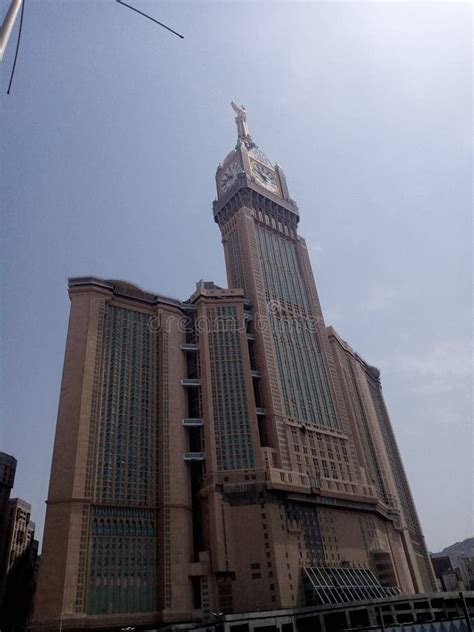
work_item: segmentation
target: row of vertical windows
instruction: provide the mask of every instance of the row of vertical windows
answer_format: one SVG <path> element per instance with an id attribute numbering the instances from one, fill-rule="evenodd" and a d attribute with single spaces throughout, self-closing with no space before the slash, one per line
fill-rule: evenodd
<path id="1" fill-rule="evenodd" d="M 302 316 L 292 316 L 290 320 L 271 315 L 270 319 L 278 368 L 286 415 L 291 418 L 308 421 L 326 427 L 337 427 L 336 417 L 326 370 L 316 333 Z"/>
<path id="2" fill-rule="evenodd" d="M 99 428 L 99 445 L 96 484 L 96 499 L 101 501 L 148 504 L 154 504 L 156 484 L 155 377 L 156 338 L 148 327 L 149 315 L 113 306 L 108 309 L 106 318 L 101 416 Z"/>
<path id="3" fill-rule="evenodd" d="M 407 480 L 403 468 L 393 432 L 383 401 L 382 395 L 379 389 L 371 380 L 367 380 L 372 399 L 384 440 L 384 444 L 387 448 L 387 451 L 402 506 L 403 511 L 409 527 L 413 533 L 420 537 L 420 530 L 414 506 L 408 486 Z"/>
<path id="4" fill-rule="evenodd" d="M 117 503 L 116 507 L 96 507 L 90 526 L 88 581 L 86 606 L 88 614 L 103 614 L 125 612 L 147 612 L 156 609 L 156 527 L 151 515 L 156 504 L 157 482 L 156 390 L 157 344 L 156 336 L 148 326 L 149 316 L 144 313 L 110 305 L 105 313 L 101 400 L 98 430 L 98 442 L 95 498 L 98 503 Z"/>
<path id="5" fill-rule="evenodd" d="M 256 233 L 260 259 L 267 298 L 283 301 L 307 310 L 309 307 L 307 295 L 302 277 L 299 269 L 296 248 L 294 243 L 256 224 Z"/>
<path id="6" fill-rule="evenodd" d="M 230 253 L 230 257 L 232 264 L 233 287 L 245 289 L 245 284 L 242 266 L 242 258 L 238 234 L 237 230 L 233 230 L 228 237 L 228 241 Z"/>
<path id="7" fill-rule="evenodd" d="M 153 611 L 156 607 L 155 589 L 156 581 L 156 539 L 149 537 L 111 537 L 98 535 L 91 538 L 89 585 L 87 605 L 88 614 L 101 614 L 127 612 L 142 612 Z"/>
<path id="8" fill-rule="evenodd" d="M 269 318 L 271 326 L 283 400 L 286 415 L 291 418 L 310 422 L 327 427 L 337 427 L 337 422 L 326 369 L 313 321 L 308 318 L 309 301 L 298 263 L 296 247 L 293 242 L 257 225 L 256 232 L 263 277 L 267 298 L 290 306 L 291 314 L 289 318 L 283 317 L 272 309 Z"/>
<path id="9" fill-rule="evenodd" d="M 251 468 L 255 465 L 246 390 L 241 344 L 235 307 L 220 307 L 209 310 L 208 317 L 212 324 L 210 328 L 209 342 L 213 396 L 213 408 L 216 432 L 216 449 L 218 468 L 225 470 Z M 213 326 L 220 322 L 227 322 L 226 327 Z"/>
<path id="10" fill-rule="evenodd" d="M 354 370 L 351 360 L 347 359 L 347 365 L 348 369 L 346 376 L 350 383 L 353 396 L 352 399 L 353 404 L 357 411 L 359 422 L 363 426 L 360 433 L 364 447 L 369 471 L 372 481 L 376 488 L 379 497 L 387 502 L 383 477 L 379 464 L 376 447 L 374 443 L 373 437 L 365 411 L 361 395 Z"/>

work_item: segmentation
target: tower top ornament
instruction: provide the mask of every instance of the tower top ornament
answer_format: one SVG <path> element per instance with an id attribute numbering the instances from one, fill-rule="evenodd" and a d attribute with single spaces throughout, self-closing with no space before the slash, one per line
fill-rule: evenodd
<path id="1" fill-rule="evenodd" d="M 237 105 L 234 101 L 231 101 L 231 105 L 233 109 L 237 115 L 235 119 L 237 125 L 238 133 L 238 140 L 251 139 L 250 135 L 247 122 L 247 111 L 245 107 Z"/>

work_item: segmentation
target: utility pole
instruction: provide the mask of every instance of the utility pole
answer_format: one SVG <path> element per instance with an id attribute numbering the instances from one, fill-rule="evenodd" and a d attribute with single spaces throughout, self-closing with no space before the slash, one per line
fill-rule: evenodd
<path id="1" fill-rule="evenodd" d="M 18 13 L 22 3 L 22 0 L 12 0 L 0 30 L 0 61 L 2 60 L 5 51 Z"/>

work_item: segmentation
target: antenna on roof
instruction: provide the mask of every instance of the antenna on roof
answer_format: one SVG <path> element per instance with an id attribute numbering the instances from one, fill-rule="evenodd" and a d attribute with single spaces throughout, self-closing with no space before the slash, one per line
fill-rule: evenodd
<path id="1" fill-rule="evenodd" d="M 130 9 L 147 18 L 156 23 L 167 30 L 179 37 L 179 38 L 184 39 L 184 36 L 175 31 L 161 22 L 132 6 L 126 3 L 121 0 L 116 0 L 118 3 L 129 8 Z"/>

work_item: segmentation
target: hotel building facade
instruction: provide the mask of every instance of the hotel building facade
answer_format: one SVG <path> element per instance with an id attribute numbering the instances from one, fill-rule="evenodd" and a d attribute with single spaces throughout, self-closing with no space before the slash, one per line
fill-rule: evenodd
<path id="1" fill-rule="evenodd" d="M 238 142 L 216 171 L 217 195 L 212 212 L 222 234 L 228 281 L 227 290 L 202 280 L 189 300 L 181 301 L 145 291 L 130 283 L 87 277 L 69 279 L 70 313 L 34 624 L 41 629 L 134 626 L 212 619 L 222 614 L 296 607 L 347 599 L 351 589 L 363 599 L 373 594 L 419 593 L 437 590 L 434 575 L 382 393 L 379 371 L 365 362 L 324 320 L 305 242 L 298 233 L 299 211 L 289 192 L 282 168 L 270 162 L 249 135 L 245 108 L 235 106 Z"/>

